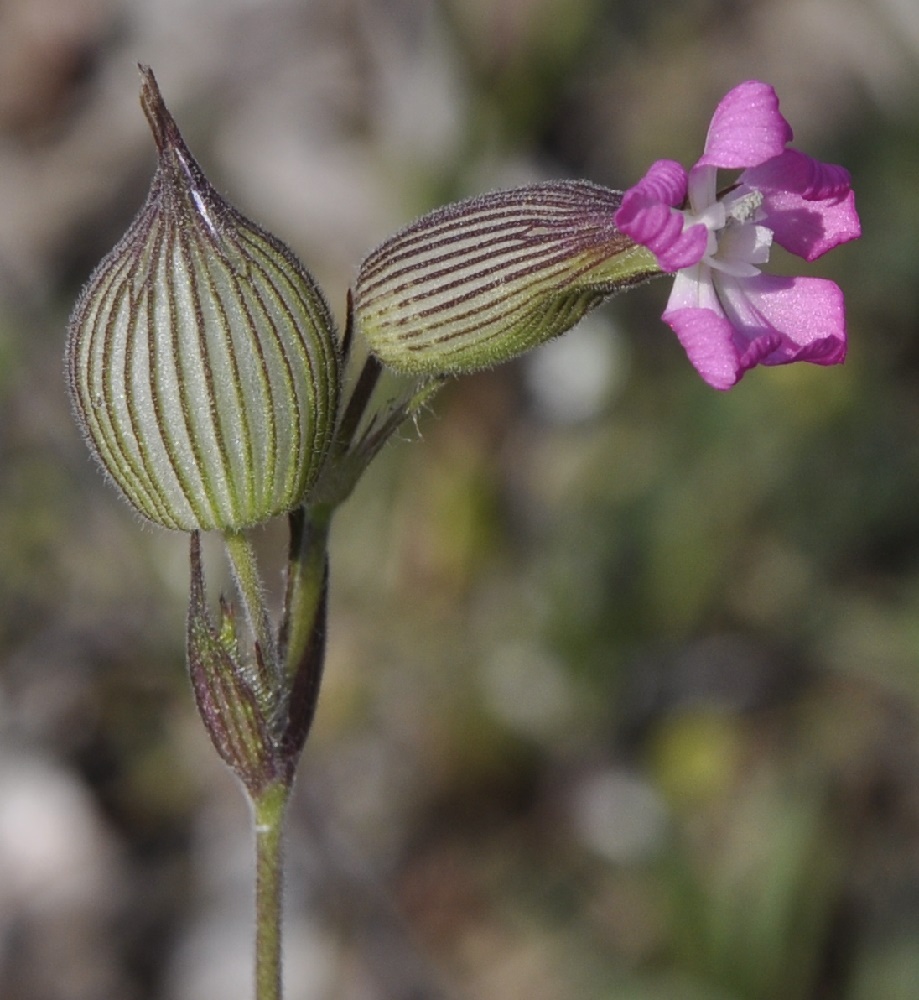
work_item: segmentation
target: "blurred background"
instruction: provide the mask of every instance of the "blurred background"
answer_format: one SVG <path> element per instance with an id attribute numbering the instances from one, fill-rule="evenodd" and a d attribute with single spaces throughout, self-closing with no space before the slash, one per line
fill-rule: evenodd
<path id="1" fill-rule="evenodd" d="M 660 317 L 669 282 L 654 283 L 611 302 L 571 334 L 516 364 L 450 384 L 374 465 L 335 524 L 330 659 L 290 818 L 287 951 L 288 1000 L 651 1000 L 907 1000 L 919 984 L 919 252 L 919 7 L 907 0 L 108 0 L 0 0 L 0 995 L 6 1000 L 239 1000 L 250 996 L 251 849 L 247 809 L 196 719 L 183 664 L 187 539 L 139 523 L 93 466 L 71 417 L 61 372 L 66 318 L 81 285 L 139 208 L 154 168 L 154 149 L 138 104 L 137 61 L 150 63 L 192 149 L 219 190 L 296 250 L 324 286 L 339 317 L 360 258 L 393 230 L 443 201 L 544 177 L 582 177 L 624 189 L 658 156 L 695 162 L 715 103 L 734 83 L 757 77 L 775 85 L 801 150 L 852 170 L 865 237 L 804 270 L 836 279 L 846 290 L 851 348 L 845 367 L 757 370 L 727 395 L 701 382 Z M 266 552 L 284 543 L 274 527 L 263 532 Z"/>

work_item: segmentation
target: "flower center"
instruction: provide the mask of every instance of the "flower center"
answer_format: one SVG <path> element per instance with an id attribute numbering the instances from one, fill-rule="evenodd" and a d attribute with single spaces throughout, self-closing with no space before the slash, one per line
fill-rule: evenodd
<path id="1" fill-rule="evenodd" d="M 765 226 L 757 224 L 763 199 L 762 192 L 741 185 L 732 189 L 722 198 L 713 200 L 698 212 L 687 212 L 684 227 L 703 223 L 708 230 L 708 243 L 701 263 L 725 274 L 740 278 L 752 277 L 760 273 L 760 266 L 768 262 L 773 236 L 772 230 Z"/>

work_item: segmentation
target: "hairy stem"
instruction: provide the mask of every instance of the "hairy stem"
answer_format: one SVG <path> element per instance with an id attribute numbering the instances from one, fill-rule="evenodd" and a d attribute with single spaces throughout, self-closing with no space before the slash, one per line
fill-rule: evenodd
<path id="1" fill-rule="evenodd" d="M 255 1000 L 282 1000 L 282 913 L 283 891 L 283 828 L 285 811 L 290 789 L 286 782 L 279 782 L 269 786 L 253 800 L 256 855 L 256 923 L 255 946 Z"/>
<path id="2" fill-rule="evenodd" d="M 235 582 L 250 626 L 263 661 L 273 678 L 278 679 L 279 673 L 276 646 L 271 623 L 258 570 L 253 546 L 248 536 L 243 531 L 224 531 L 223 538 Z"/>
<path id="3" fill-rule="evenodd" d="M 329 506 L 314 505 L 307 508 L 301 507 L 290 515 L 290 539 L 284 612 L 279 636 L 278 653 L 282 671 L 291 679 L 312 639 L 317 616 L 321 613 L 327 574 L 327 552 L 332 510 Z"/>

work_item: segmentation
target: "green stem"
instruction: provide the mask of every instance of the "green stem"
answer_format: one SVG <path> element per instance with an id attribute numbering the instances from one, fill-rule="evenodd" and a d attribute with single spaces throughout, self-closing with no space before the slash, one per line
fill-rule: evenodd
<path id="1" fill-rule="evenodd" d="M 265 664 L 273 678 L 279 678 L 276 647 L 270 618 L 265 600 L 253 547 L 248 536 L 243 531 L 224 531 L 223 537 L 234 578 L 249 623 Z"/>
<path id="2" fill-rule="evenodd" d="M 313 505 L 307 508 L 301 507 L 290 515 L 290 548 L 288 556 L 287 577 L 284 612 L 279 638 L 278 651 L 281 667 L 290 681 L 301 663 L 301 659 L 312 639 L 317 616 L 321 609 L 326 581 L 327 549 L 333 509 L 326 505 Z"/>
<path id="3" fill-rule="evenodd" d="M 253 800 L 256 855 L 256 924 L 255 947 L 255 1000 L 282 1000 L 282 912 L 283 890 L 283 829 L 285 810 L 289 794 L 289 785 L 279 782 L 269 786 Z"/>

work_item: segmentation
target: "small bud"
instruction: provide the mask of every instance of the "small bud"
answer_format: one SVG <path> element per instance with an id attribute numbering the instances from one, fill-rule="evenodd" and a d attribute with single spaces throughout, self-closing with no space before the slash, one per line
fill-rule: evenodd
<path id="1" fill-rule="evenodd" d="M 612 220 L 621 200 L 621 193 L 586 182 L 555 181 L 499 192 L 449 205 L 426 215 L 375 249 L 361 265 L 354 293 L 355 324 L 379 359 L 394 370 L 419 375 L 458 374 L 501 363 L 569 330 L 590 310 L 618 291 L 661 273 L 653 254 L 618 231 Z"/>
<path id="2" fill-rule="evenodd" d="M 265 685 L 260 683 L 258 672 L 242 664 L 236 636 L 235 623 L 228 605 L 222 601 L 219 629 L 212 621 L 206 605 L 205 588 L 198 532 L 192 532 L 190 538 L 191 581 L 186 640 L 187 661 L 196 704 L 205 727 L 217 752 L 254 797 L 279 774 L 279 765 L 268 715 L 263 704 Z"/>
<path id="3" fill-rule="evenodd" d="M 291 783 L 312 723 L 319 694 L 324 659 L 328 594 L 327 515 L 310 522 L 302 506 L 290 514 L 291 536 L 285 609 L 277 641 L 281 670 L 264 655 L 264 648 L 257 639 L 248 655 L 241 646 L 238 624 L 231 605 L 221 596 L 219 617 L 215 623 L 208 609 L 199 531 L 190 532 L 190 592 L 186 631 L 186 657 L 197 709 L 215 749 L 255 799 L 276 782 Z"/>
<path id="4" fill-rule="evenodd" d="M 332 439 L 340 390 L 340 352 L 331 315 L 320 289 L 289 248 L 238 213 L 210 185 L 189 152 L 148 68 L 142 67 L 141 102 L 158 148 L 158 165 L 146 203 L 120 242 L 95 270 L 75 307 L 69 326 L 67 369 L 77 417 L 93 453 L 126 498 L 146 517 L 168 528 L 238 530 L 296 508 L 316 479 Z"/>

